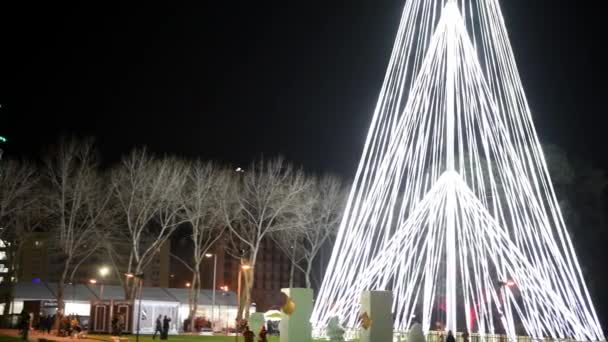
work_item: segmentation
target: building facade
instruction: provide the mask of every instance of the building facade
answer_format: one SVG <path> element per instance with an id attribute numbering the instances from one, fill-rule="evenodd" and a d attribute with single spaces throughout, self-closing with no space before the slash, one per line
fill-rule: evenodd
<path id="1" fill-rule="evenodd" d="M 48 233 L 36 233 L 25 241 L 18 259 L 17 278 L 18 282 L 57 282 L 61 276 L 65 259 L 57 253 L 52 252 Z M 169 287 L 170 259 L 171 243 L 164 243 L 155 253 L 153 258 L 144 271 L 146 287 Z M 74 275 L 73 282 L 77 284 L 86 284 L 92 279 L 99 279 L 99 269 L 103 266 L 109 266 L 108 258 L 105 253 L 98 253 L 90 256 L 78 269 Z M 109 284 L 115 284 L 119 283 L 115 272 L 111 272 L 103 281 Z M 128 246 L 121 248 L 128 255 Z"/>

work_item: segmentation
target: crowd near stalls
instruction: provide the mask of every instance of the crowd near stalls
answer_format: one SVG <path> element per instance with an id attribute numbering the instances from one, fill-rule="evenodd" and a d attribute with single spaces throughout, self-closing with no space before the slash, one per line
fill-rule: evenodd
<path id="1" fill-rule="evenodd" d="M 64 290 L 65 310 L 66 316 L 78 318 L 79 329 L 102 333 L 111 333 L 118 329 L 123 333 L 134 333 L 139 319 L 141 334 L 154 333 L 155 320 L 158 315 L 166 316 L 171 319 L 168 334 L 176 334 L 188 327 L 189 305 L 188 301 L 189 289 L 144 287 L 141 296 L 141 308 L 139 312 L 140 300 L 128 301 L 124 300 L 124 292 L 121 286 L 92 284 L 67 284 Z M 13 327 L 18 327 L 23 311 L 31 317 L 31 324 L 35 324 L 55 315 L 57 308 L 57 284 L 42 282 L 25 282 L 14 285 L 14 298 L 9 309 Z M 212 290 L 201 290 L 194 325 L 200 331 L 210 330 L 223 331 L 234 329 L 234 320 L 237 310 L 237 297 L 235 293 L 217 290 L 214 297 Z M 0 304 L 1 313 L 4 309 L 4 304 Z"/>

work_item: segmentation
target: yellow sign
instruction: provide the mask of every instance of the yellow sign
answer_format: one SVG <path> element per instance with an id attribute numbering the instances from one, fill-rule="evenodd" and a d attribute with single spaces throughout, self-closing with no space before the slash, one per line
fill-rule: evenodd
<path id="1" fill-rule="evenodd" d="M 367 313 L 366 311 L 365 313 L 361 314 L 360 317 L 361 326 L 366 330 L 367 330 L 371 327 L 373 322 Z"/>
<path id="2" fill-rule="evenodd" d="M 285 314 L 290 315 L 292 315 L 295 311 L 296 306 L 295 302 L 290 298 L 292 297 L 288 297 L 285 303 L 282 308 L 282 310 Z"/>

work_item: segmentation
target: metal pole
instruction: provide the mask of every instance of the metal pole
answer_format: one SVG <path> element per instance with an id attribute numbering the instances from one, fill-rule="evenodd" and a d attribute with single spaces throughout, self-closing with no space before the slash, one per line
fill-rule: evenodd
<path id="1" fill-rule="evenodd" d="M 137 327 L 136 338 L 136 342 L 139 342 L 140 328 L 141 317 L 142 305 L 142 294 L 143 280 L 141 277 L 139 280 L 139 299 L 138 316 Z"/>
<path id="2" fill-rule="evenodd" d="M 216 296 L 216 287 L 217 267 L 217 254 L 214 254 L 214 261 L 213 278 L 213 282 L 212 303 L 212 313 L 211 317 L 212 321 L 211 326 L 213 332 L 215 331 L 214 327 L 215 323 L 215 316 Z"/>
<path id="3" fill-rule="evenodd" d="M 100 287 L 100 301 L 103 300 L 103 296 L 104 286 L 103 282 L 101 282 Z"/>
<path id="4" fill-rule="evenodd" d="M 242 276 L 241 271 L 241 267 L 239 264 L 238 279 L 237 300 L 237 316 L 235 319 L 235 341 L 239 342 L 238 341 L 238 336 L 239 330 L 238 332 L 239 317 L 239 313 L 241 309 L 241 278 Z"/>

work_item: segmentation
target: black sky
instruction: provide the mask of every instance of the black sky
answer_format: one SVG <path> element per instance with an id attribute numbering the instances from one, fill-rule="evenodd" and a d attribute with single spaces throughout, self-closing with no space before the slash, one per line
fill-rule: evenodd
<path id="1" fill-rule="evenodd" d="M 281 154 L 312 171 L 326 171 L 353 176 L 393 42 L 404 0 L 311 2 L 268 1 L 203 1 L 167 5 L 127 4 L 99 6 L 91 1 L 69 6 L 56 3 L 40 7 L 27 3 L 18 8 L 1 5 L 1 21 L 0 132 L 10 138 L 9 154 L 35 154 L 60 135 L 96 135 L 106 161 L 114 161 L 134 146 L 146 145 L 155 151 L 243 164 L 260 155 Z M 512 0 L 501 1 L 517 59 L 540 137 L 608 167 L 608 157 L 604 150 L 607 121 L 604 107 L 607 74 L 604 59 L 605 30 L 600 5 L 590 1 Z"/>

